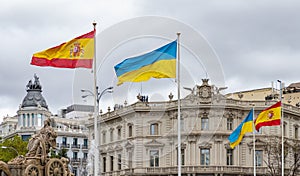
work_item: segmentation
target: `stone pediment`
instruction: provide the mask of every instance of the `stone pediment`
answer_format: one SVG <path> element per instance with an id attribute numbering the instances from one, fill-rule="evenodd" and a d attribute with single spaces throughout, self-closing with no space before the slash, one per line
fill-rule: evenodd
<path id="1" fill-rule="evenodd" d="M 133 148 L 135 146 L 131 143 L 133 142 L 127 141 L 126 145 L 125 143 L 125 148 L 128 149 Z"/>
<path id="2" fill-rule="evenodd" d="M 262 148 L 268 145 L 267 144 L 267 143 L 262 140 L 258 139 L 256 139 L 255 142 L 255 146 L 258 147 L 262 147 Z M 247 144 L 249 148 L 253 148 L 253 141 L 252 141 L 248 143 Z"/>
<path id="3" fill-rule="evenodd" d="M 204 143 L 200 143 L 199 146 L 198 144 L 199 148 L 212 148 L 212 144 L 207 142 L 202 142 Z"/>
<path id="4" fill-rule="evenodd" d="M 153 140 L 144 144 L 145 147 L 149 147 L 153 148 L 164 147 L 164 144 L 160 142 L 156 141 L 158 140 L 153 139 Z"/>
<path id="5" fill-rule="evenodd" d="M 124 148 L 120 145 L 118 145 L 115 147 L 115 151 L 118 151 L 123 149 Z"/>
<path id="6" fill-rule="evenodd" d="M 115 151 L 113 147 L 111 146 L 110 145 L 107 149 L 107 152 L 114 152 Z"/>

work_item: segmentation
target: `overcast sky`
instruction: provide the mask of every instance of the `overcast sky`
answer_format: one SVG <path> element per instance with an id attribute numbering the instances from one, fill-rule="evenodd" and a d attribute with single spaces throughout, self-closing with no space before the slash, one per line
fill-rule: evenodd
<path id="1" fill-rule="evenodd" d="M 81 83 L 77 83 L 79 72 L 91 73 L 83 69 L 75 70 L 32 66 L 30 63 L 32 54 L 37 52 L 60 44 L 92 30 L 92 22 L 97 21 L 97 34 L 125 20 L 145 16 L 158 16 L 167 17 L 181 22 L 198 31 L 206 40 L 214 50 L 219 59 L 226 86 L 228 86 L 226 93 L 271 86 L 271 81 L 282 80 L 287 86 L 291 83 L 300 81 L 299 77 L 300 73 L 300 24 L 299 20 L 300 12 L 300 1 L 292 0 L 203 0 L 165 0 L 161 1 L 155 0 L 106 0 L 86 0 L 82 1 L 64 0 L 41 1 L 37 0 L 13 0 L 1 2 L 0 13 L 0 45 L 1 49 L 0 62 L 0 122 L 6 114 L 11 116 L 15 115 L 18 108 L 26 94 L 25 86 L 35 73 L 40 77 L 40 81 L 43 87 L 43 94 L 52 113 L 56 114 L 58 110 L 74 103 L 88 104 L 89 102 L 79 100 L 80 96 L 74 87 L 81 88 Z M 112 104 L 105 104 L 111 106 L 116 103 L 122 104 L 127 98 L 130 104 L 141 88 L 144 94 L 148 94 L 155 87 L 145 84 L 130 85 L 128 90 L 116 89 Z M 201 84 L 201 78 L 205 78 L 205 71 L 200 69 L 201 73 L 194 78 L 194 83 Z M 151 95 L 153 100 L 168 97 L 165 95 L 156 93 Z M 121 55 L 129 56 L 135 52 L 126 52 L 126 45 L 122 45 L 123 51 Z M 103 71 L 98 71 L 104 77 L 115 80 L 116 76 L 112 74 L 103 75 Z M 124 58 L 120 57 L 109 64 L 113 66 Z M 127 95 L 124 100 L 115 98 L 122 93 Z M 137 50 L 137 54 L 143 51 L 142 47 Z M 156 49 L 152 45 L 144 47 Z M 172 90 L 164 91 L 176 93 Z M 163 85 L 157 87 L 164 89 Z M 116 84 L 112 80 L 110 84 Z"/>

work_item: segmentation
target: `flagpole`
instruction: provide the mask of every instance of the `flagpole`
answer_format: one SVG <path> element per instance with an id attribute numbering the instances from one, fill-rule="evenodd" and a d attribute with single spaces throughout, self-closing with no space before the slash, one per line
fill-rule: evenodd
<path id="1" fill-rule="evenodd" d="M 177 151 L 178 155 L 178 172 L 178 176 L 181 176 L 181 110 L 180 93 L 180 46 L 179 42 L 180 34 L 182 34 L 178 32 L 177 35 L 177 83 L 178 101 L 178 115 L 177 120 L 178 118 L 178 125 L 177 123 L 178 129 L 178 147 Z"/>
<path id="2" fill-rule="evenodd" d="M 254 110 L 255 104 L 253 104 L 252 111 L 253 111 L 252 114 L 253 112 L 252 117 L 253 132 L 253 158 L 254 172 L 254 176 L 256 176 L 256 151 L 255 136 L 255 132 L 254 117 L 254 113 L 255 115 Z"/>
<path id="3" fill-rule="evenodd" d="M 282 168 L 281 173 L 282 171 L 282 176 L 284 176 L 284 122 L 283 111 L 282 96 L 282 82 L 280 80 L 276 80 L 280 83 L 280 94 L 281 110 L 281 139 L 282 145 L 281 150 Z"/>
<path id="4" fill-rule="evenodd" d="M 94 154 L 94 176 L 98 176 L 98 170 L 99 163 L 98 165 L 99 157 L 99 153 L 98 155 L 99 150 L 99 146 L 98 133 L 97 125 L 98 111 L 99 113 L 98 106 L 98 101 L 97 99 L 98 95 L 97 78 L 97 74 L 96 57 L 96 35 L 94 35 L 94 55 L 93 64 L 94 82 L 94 132 L 95 150 L 96 150 Z M 96 30 L 96 26 L 97 24 L 95 21 L 93 24 L 94 28 L 94 32 Z"/>

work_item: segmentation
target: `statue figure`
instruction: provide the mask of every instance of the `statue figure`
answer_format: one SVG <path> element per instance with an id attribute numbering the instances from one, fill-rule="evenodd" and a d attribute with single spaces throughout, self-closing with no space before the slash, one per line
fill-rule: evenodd
<path id="1" fill-rule="evenodd" d="M 6 174 L 8 176 L 12 176 L 12 175 L 9 169 L 7 164 L 5 162 L 1 161 L 0 162 L 0 175 L 2 175 L 1 171 L 3 171 L 5 175 Z"/>
<path id="2" fill-rule="evenodd" d="M 33 84 L 32 85 L 32 80 L 29 80 L 28 84 L 26 86 L 27 90 L 32 88 Z"/>
<path id="3" fill-rule="evenodd" d="M 74 175 L 70 170 L 68 166 L 69 162 L 69 159 L 67 158 L 62 157 L 61 160 L 63 164 L 64 169 L 66 170 L 67 174 L 66 176 L 74 176 Z"/>
<path id="4" fill-rule="evenodd" d="M 41 86 L 39 81 L 39 77 L 35 74 L 34 75 L 34 79 L 35 79 L 33 87 L 35 88 L 33 89 L 41 89 Z"/>
<path id="5" fill-rule="evenodd" d="M 38 134 L 33 135 L 31 139 L 30 139 L 27 147 L 28 151 L 28 152 L 26 155 L 26 157 L 41 157 L 44 162 L 47 157 L 48 153 L 50 152 L 50 148 L 56 149 L 56 139 L 57 135 L 56 133 L 50 125 L 51 120 L 49 118 L 44 121 L 44 125 L 43 127 Z"/>

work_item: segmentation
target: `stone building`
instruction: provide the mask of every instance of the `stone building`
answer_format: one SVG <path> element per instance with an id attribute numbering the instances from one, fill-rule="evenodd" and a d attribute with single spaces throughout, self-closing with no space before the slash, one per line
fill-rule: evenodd
<path id="1" fill-rule="evenodd" d="M 67 155 L 70 160 L 70 167 L 75 176 L 82 176 L 87 175 L 86 164 L 87 166 L 88 146 L 88 130 L 85 126 L 86 119 L 81 119 L 77 117 L 73 110 L 69 110 L 74 118 L 66 118 L 55 116 L 49 111 L 48 106 L 45 99 L 42 94 L 42 87 L 38 77 L 34 74 L 34 81 L 30 80 L 27 85 L 26 88 L 27 93 L 22 102 L 17 112 L 17 115 L 13 117 L 6 117 L 0 125 L 1 132 L 0 133 L 0 137 L 4 139 L 11 138 L 16 135 L 18 135 L 24 140 L 28 140 L 32 135 L 37 133 L 44 125 L 44 120 L 48 118 L 52 118 L 55 120 L 55 124 L 52 125 L 57 134 L 57 146 L 56 153 L 63 148 L 67 150 Z M 67 112 L 63 115 L 70 117 Z M 75 107 L 81 107 L 79 104 Z M 88 107 L 83 106 L 85 110 Z M 79 115 L 81 110 L 78 110 Z M 84 112 L 85 115 L 88 112 Z"/>
<path id="2" fill-rule="evenodd" d="M 214 176 L 237 175 L 253 175 L 253 157 L 256 152 L 256 166 L 257 175 L 264 175 L 269 171 L 265 162 L 268 156 L 265 147 L 270 136 L 280 136 L 280 126 L 264 127 L 256 135 L 256 148 L 253 152 L 253 135 L 250 133 L 246 134 L 240 145 L 233 149 L 229 147 L 228 137 L 232 132 L 242 121 L 255 104 L 255 117 L 261 111 L 276 102 L 278 100 L 270 100 L 266 101 L 265 99 L 253 100 L 229 98 L 221 94 L 220 89 L 214 87 L 209 84 L 208 79 L 203 79 L 202 85 L 197 85 L 191 90 L 190 94 L 181 100 L 181 153 L 182 175 L 187 175 L 194 176 L 199 175 Z M 125 105 L 121 108 L 100 115 L 98 122 L 98 129 L 100 145 L 100 168 L 102 175 L 108 176 L 115 175 L 177 175 L 177 148 L 178 144 L 177 137 L 177 100 L 172 100 L 173 96 L 169 94 L 169 101 L 159 102 L 155 102 L 139 101 L 131 105 Z M 283 104 L 284 120 L 284 129 L 286 138 L 292 141 L 299 141 L 298 134 L 299 133 L 298 126 L 300 118 L 300 108 L 289 104 Z M 290 153 L 287 158 L 285 167 L 288 168 L 292 166 L 294 161 L 294 157 L 299 157 Z M 88 126 L 89 130 L 94 131 L 92 118 Z M 89 139 L 93 139 L 93 132 L 89 133 Z"/>

